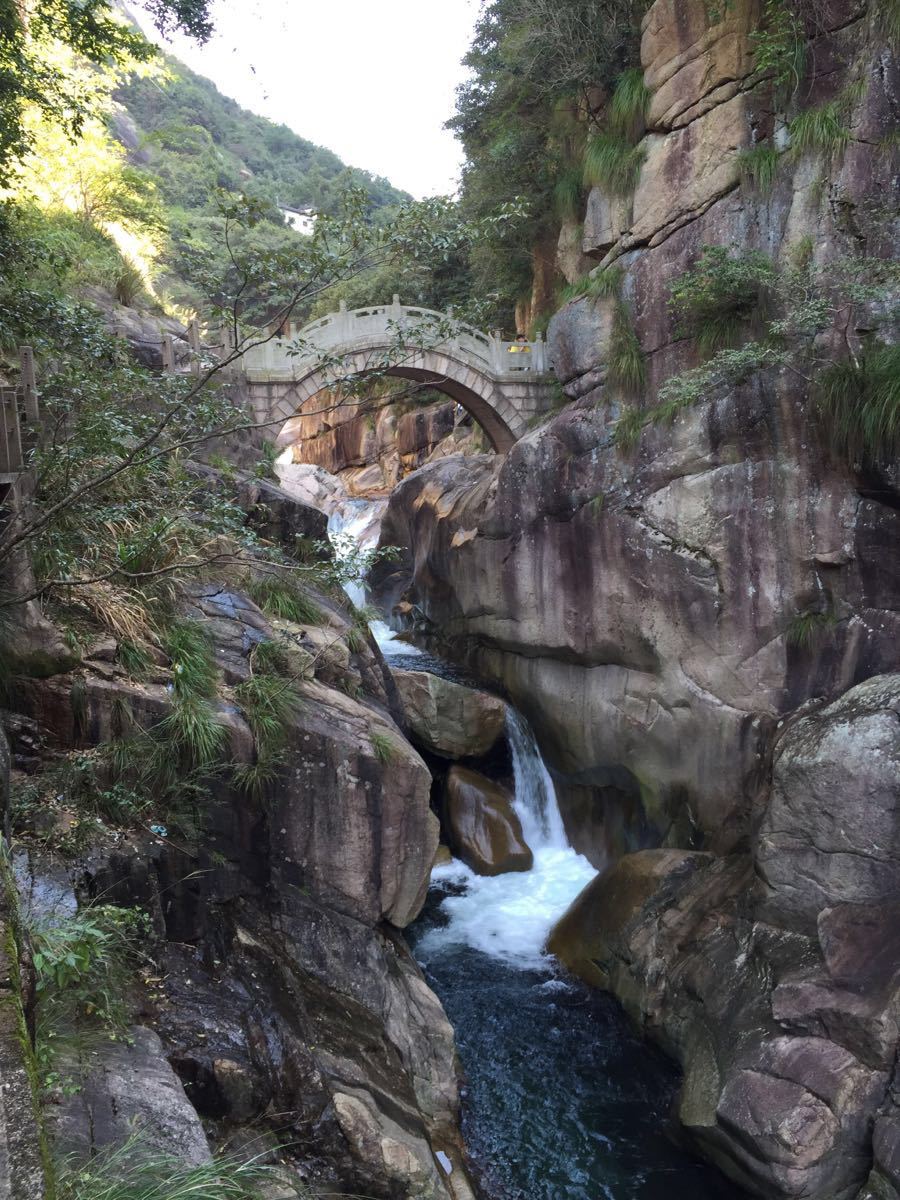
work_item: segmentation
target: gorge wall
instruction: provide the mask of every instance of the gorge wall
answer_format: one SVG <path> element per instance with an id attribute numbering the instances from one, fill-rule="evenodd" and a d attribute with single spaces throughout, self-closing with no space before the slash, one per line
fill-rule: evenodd
<path id="1" fill-rule="evenodd" d="M 623 446 L 615 426 L 632 409 L 650 413 L 661 382 L 701 362 L 695 342 L 679 327 L 669 295 L 709 246 L 760 252 L 786 272 L 800 253 L 825 277 L 852 257 L 891 258 L 896 236 L 896 148 L 900 79 L 877 4 L 816 4 L 801 103 L 846 110 L 847 138 L 842 148 L 789 149 L 789 124 L 753 54 L 761 6 L 735 2 L 716 16 L 699 0 L 656 0 L 644 19 L 640 59 L 651 94 L 640 174 L 629 201 L 592 191 L 584 227 L 583 252 L 622 272 L 620 296 L 597 292 L 569 301 L 551 322 L 548 340 L 568 402 L 557 415 L 519 441 L 505 458 L 445 458 L 404 479 L 390 498 L 381 543 L 403 547 L 403 561 L 376 568 L 376 592 L 385 603 L 419 615 L 418 630 L 502 689 L 533 724 L 554 775 L 573 844 L 607 872 L 559 930 L 553 947 L 583 974 L 620 994 L 637 1020 L 679 1056 L 687 1071 L 680 1116 L 701 1147 L 756 1196 L 894 1197 L 900 1188 L 900 1133 L 891 1099 L 896 1044 L 897 954 L 886 953 L 884 915 L 900 887 L 900 835 L 896 773 L 898 635 L 898 494 L 895 473 L 833 454 L 803 371 L 782 362 L 707 387 L 669 423 L 646 423 L 634 448 Z M 895 342 L 895 305 L 862 301 L 841 305 L 817 347 Z M 642 348 L 647 376 L 639 399 L 628 400 L 611 369 L 623 303 Z M 764 143 L 780 152 L 771 191 L 753 185 L 740 154 Z M 856 974 L 846 966 L 855 952 L 868 964 Z"/>

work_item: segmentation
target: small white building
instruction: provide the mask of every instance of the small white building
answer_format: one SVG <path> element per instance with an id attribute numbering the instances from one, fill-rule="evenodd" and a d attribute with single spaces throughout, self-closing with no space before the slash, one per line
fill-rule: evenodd
<path id="1" fill-rule="evenodd" d="M 283 205 L 278 206 L 283 215 L 287 224 L 296 231 L 305 235 L 311 235 L 314 229 L 316 217 L 314 210 L 310 209 L 299 210 Z"/>

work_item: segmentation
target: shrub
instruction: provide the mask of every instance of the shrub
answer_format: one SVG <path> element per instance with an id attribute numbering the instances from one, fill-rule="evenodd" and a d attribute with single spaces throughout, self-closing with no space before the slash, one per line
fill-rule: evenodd
<path id="1" fill-rule="evenodd" d="M 803 23 L 783 0 L 766 0 L 761 27 L 750 36 L 754 46 L 755 66 L 757 70 L 770 74 L 776 101 L 783 104 L 798 90 L 803 78 L 806 61 L 806 39 Z"/>
<path id="2" fill-rule="evenodd" d="M 734 342 L 743 326 L 756 316 L 761 315 L 766 289 L 776 282 L 776 271 L 770 259 L 759 251 L 732 254 L 725 246 L 705 246 L 695 268 L 680 278 L 671 288 L 670 304 L 677 317 L 679 334 L 696 338 L 699 349 L 707 355 Z"/>

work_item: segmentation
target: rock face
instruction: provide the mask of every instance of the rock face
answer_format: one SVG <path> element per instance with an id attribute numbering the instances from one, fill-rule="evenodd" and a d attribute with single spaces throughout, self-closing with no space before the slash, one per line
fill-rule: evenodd
<path id="1" fill-rule="evenodd" d="M 393 673 L 413 739 L 427 751 L 453 760 L 465 757 L 480 758 L 489 752 L 503 732 L 506 718 L 506 704 L 499 698 L 480 690 L 463 686 L 429 672 L 396 669 Z"/>
<path id="2" fill-rule="evenodd" d="M 520 821 L 512 806 L 511 797 L 505 789 L 478 772 L 455 765 L 447 775 L 444 800 L 444 818 L 448 842 L 454 854 L 478 874 L 492 876 L 510 872 L 530 870 L 533 864 L 532 852 L 525 842 Z"/>
<path id="3" fill-rule="evenodd" d="M 687 1072 L 679 1110 L 683 1123 L 709 1155 L 755 1196 L 834 1198 L 895 1195 L 886 1182 L 896 1170 L 897 1113 L 891 1099 L 900 1017 L 900 959 L 897 816 L 900 805 L 900 716 L 900 675 L 869 679 L 823 710 L 799 720 L 786 731 L 776 753 L 772 802 L 753 854 L 720 859 L 709 853 L 659 849 L 629 854 L 589 885 L 553 931 L 549 947 L 582 977 L 619 995 L 634 1018 L 681 1059 Z M 860 1191 L 872 1169 L 878 1191 Z M 893 875 L 879 861 L 892 861 Z"/>
<path id="4" fill-rule="evenodd" d="M 289 421 L 279 437 L 280 444 L 291 447 L 294 463 L 317 465 L 337 477 L 350 496 L 385 496 L 400 479 L 426 462 L 457 452 L 474 452 L 484 448 L 481 432 L 455 403 L 449 400 L 429 401 L 428 395 L 408 401 L 391 402 L 390 395 L 362 400 L 319 395 L 308 402 L 298 416 Z"/>
<path id="5" fill-rule="evenodd" d="M 348 617 L 324 595 L 316 597 L 326 629 L 316 630 L 344 651 L 331 659 L 304 651 L 311 629 L 282 621 L 275 627 L 245 595 L 217 583 L 192 585 L 184 601 L 186 614 L 206 624 L 226 689 L 248 678 L 254 647 L 278 636 L 297 671 L 299 696 L 277 779 L 257 798 L 217 775 L 199 812 L 201 835 L 137 836 L 99 841 L 73 873 L 83 888 L 108 903 L 141 904 L 163 941 L 159 954 L 167 1001 L 154 1011 L 156 1030 L 138 1030 L 133 1046 L 116 1048 L 98 1061 L 85 1086 L 58 1114 L 57 1141 L 75 1148 L 116 1142 L 133 1114 L 167 1151 L 188 1162 L 208 1153 L 197 1114 L 232 1132 L 250 1124 L 255 1135 L 272 1123 L 294 1148 L 308 1178 L 328 1188 L 390 1200 L 471 1200 L 461 1156 L 453 1031 L 398 933 L 422 906 L 438 841 L 438 820 L 429 808 L 430 772 L 391 718 L 393 690 L 377 653 L 368 645 L 347 647 Z M 155 681 L 131 682 L 105 645 L 97 645 L 78 674 L 20 681 L 15 705 L 48 746 L 79 749 L 110 740 L 126 713 L 148 728 L 169 712 L 168 670 L 160 666 Z M 217 712 L 226 732 L 228 762 L 250 763 L 255 751 L 250 728 L 226 691 Z M 440 1149 L 453 1165 L 452 1189 L 435 1155 Z"/>
<path id="6" fill-rule="evenodd" d="M 777 722 L 812 697 L 831 697 L 897 662 L 898 635 L 896 554 L 900 515 L 890 482 L 862 476 L 831 456 L 806 388 L 791 371 L 768 370 L 681 412 L 673 424 L 647 427 L 632 454 L 617 451 L 611 436 L 622 405 L 605 380 L 617 302 L 582 298 L 567 304 L 553 319 L 549 335 L 556 370 L 572 403 L 501 458 L 443 459 L 402 481 L 390 500 L 381 543 L 415 548 L 401 564 L 379 566 L 379 597 L 391 604 L 404 597 L 423 625 L 451 643 L 473 672 L 496 683 L 529 718 L 557 780 L 565 819 L 577 846 L 601 867 L 622 852 L 663 843 L 728 852 L 746 843 L 765 799 L 768 751 Z M 890 194 L 893 176 L 888 159 L 870 148 L 897 119 L 893 60 L 852 112 L 853 139 L 823 194 L 811 185 L 823 165 L 811 156 L 785 158 L 767 199 L 738 182 L 736 153 L 773 126 L 760 115 L 771 90 L 743 72 L 747 59 L 745 6 L 708 33 L 702 0 L 657 0 L 646 17 L 642 55 L 656 94 L 672 86 L 652 124 L 634 206 L 636 224 L 616 237 L 607 255 L 623 272 L 622 294 L 645 354 L 649 401 L 660 381 L 697 362 L 669 307 L 669 286 L 695 264 L 705 244 L 756 249 L 787 263 L 790 245 L 810 234 L 817 266 L 855 252 L 843 215 L 860 217 L 873 193 Z M 839 5 L 816 46 L 834 62 L 888 62 L 877 30 L 865 16 L 847 18 Z M 697 77 L 706 111 L 681 125 L 682 82 Z M 840 70 L 814 82 L 808 103 L 828 99 L 845 77 Z M 796 636 L 796 620 L 811 612 L 821 620 L 813 639 Z M 858 316 L 869 328 L 881 318 Z"/>
<path id="7" fill-rule="evenodd" d="M 631 205 L 591 194 L 583 250 L 622 273 L 619 299 L 576 298 L 555 315 L 548 334 L 555 370 L 571 403 L 499 459 L 445 459 L 404 478 L 390 500 L 381 541 L 406 548 L 404 560 L 375 569 L 377 595 L 503 692 L 531 723 L 553 775 L 569 837 L 604 872 L 554 933 L 553 948 L 587 978 L 616 992 L 639 1023 L 681 1061 L 686 1071 L 679 1115 L 698 1146 L 753 1194 L 771 1199 L 882 1200 L 898 1197 L 896 914 L 900 842 L 896 780 L 898 634 L 900 502 L 894 475 L 833 454 L 810 389 L 796 371 L 772 368 L 708 391 L 666 423 L 647 425 L 631 452 L 615 445 L 615 424 L 629 406 L 653 406 L 662 382 L 703 361 L 669 305 L 671 285 L 694 267 L 707 245 L 757 251 L 786 268 L 801 244 L 825 277 L 859 253 L 890 258 L 896 244 L 896 157 L 878 149 L 900 119 L 898 70 L 874 4 L 819 4 L 801 99 L 782 112 L 753 54 L 762 6 L 753 1 L 714 7 L 697 0 L 656 0 L 644 18 L 641 56 L 650 97 L 643 163 Z M 787 149 L 795 111 L 834 101 L 846 106 L 847 145 L 833 156 Z M 646 380 L 641 397 L 625 398 L 609 379 L 621 303 L 643 348 Z M 742 178 L 741 152 L 766 143 L 781 152 L 772 188 L 766 195 Z M 897 342 L 890 315 L 861 309 L 848 314 L 850 341 Z M 874 195 L 886 199 L 885 221 L 868 220 Z"/>

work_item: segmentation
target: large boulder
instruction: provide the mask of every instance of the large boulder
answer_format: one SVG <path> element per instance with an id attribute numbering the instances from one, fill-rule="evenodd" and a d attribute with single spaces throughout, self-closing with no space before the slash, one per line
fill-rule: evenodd
<path id="1" fill-rule="evenodd" d="M 513 808 L 510 795 L 503 787 L 475 771 L 454 765 L 447 776 L 444 800 L 444 816 L 448 841 L 455 855 L 478 874 L 492 876 L 509 872 L 530 870 L 533 864 L 533 853 L 524 840 L 521 823 Z"/>
<path id="2" fill-rule="evenodd" d="M 466 687 L 426 671 L 394 670 L 393 677 L 399 692 L 412 737 L 418 745 L 434 754 L 451 759 L 482 757 L 490 751 L 504 731 L 507 705 L 500 698 L 478 689 Z"/>
<path id="3" fill-rule="evenodd" d="M 776 754 L 771 798 L 760 833 L 756 856 L 766 895 L 763 911 L 771 922 L 814 933 L 821 910 L 838 905 L 884 905 L 900 896 L 900 674 L 875 677 L 845 693 L 838 701 L 797 721 L 782 738 Z"/>

